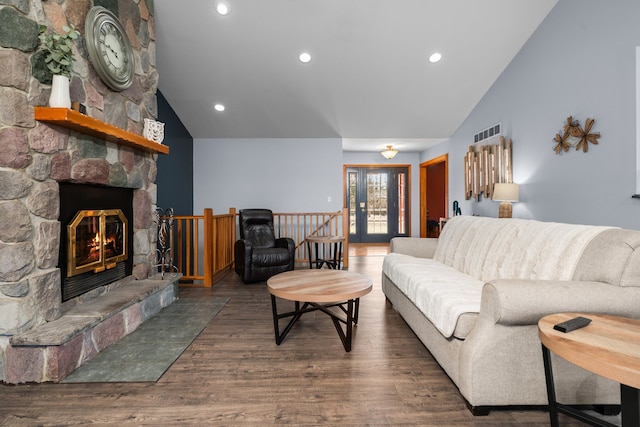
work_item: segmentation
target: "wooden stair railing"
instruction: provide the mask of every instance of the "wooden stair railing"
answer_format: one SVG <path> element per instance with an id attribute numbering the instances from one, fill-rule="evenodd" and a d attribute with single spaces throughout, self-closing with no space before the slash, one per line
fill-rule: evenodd
<path id="1" fill-rule="evenodd" d="M 340 211 L 328 213 L 274 213 L 274 226 L 276 237 L 289 237 L 293 239 L 296 245 L 296 265 L 309 265 L 309 257 L 312 255 L 308 253 L 306 242 L 307 236 L 323 236 L 332 235 L 345 237 L 345 241 L 343 245 L 343 262 L 344 268 L 348 268 L 348 238 L 349 234 L 348 221 L 348 208 L 345 208 Z"/>
<path id="2" fill-rule="evenodd" d="M 174 216 L 174 229 L 171 249 L 175 266 L 183 275 L 180 281 L 182 285 L 188 286 L 211 287 L 214 283 L 233 269 L 234 263 L 234 245 L 237 238 L 236 233 L 237 216 L 235 208 L 231 208 L 228 214 L 213 215 L 213 209 L 205 208 L 203 215 L 187 216 Z M 307 236 L 315 235 L 320 236 L 333 235 L 344 236 L 343 253 L 343 267 L 348 268 L 348 208 L 341 211 L 329 213 L 274 213 L 274 229 L 277 237 L 291 237 L 296 245 L 296 266 L 308 266 L 310 255 L 305 244 Z"/>
<path id="3" fill-rule="evenodd" d="M 236 212 L 234 208 L 230 209 L 228 214 L 214 215 L 212 208 L 205 208 L 203 215 L 189 216 L 175 216 L 173 239 L 171 246 L 175 267 L 184 275 L 181 279 L 181 284 L 190 284 L 197 286 L 211 287 L 216 279 L 225 275 L 232 269 L 234 261 L 233 253 L 236 231 Z"/>

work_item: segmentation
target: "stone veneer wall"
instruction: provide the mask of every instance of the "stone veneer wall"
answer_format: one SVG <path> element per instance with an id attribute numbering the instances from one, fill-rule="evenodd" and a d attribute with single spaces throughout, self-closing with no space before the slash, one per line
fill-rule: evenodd
<path id="1" fill-rule="evenodd" d="M 134 188 L 134 265 L 133 276 L 137 279 L 148 278 L 155 260 L 155 227 L 153 223 L 153 213 L 156 207 L 156 155 L 138 151 L 34 120 L 33 106 L 47 106 L 51 77 L 43 62 L 43 53 L 38 50 L 39 25 L 44 24 L 60 33 L 64 24 L 73 24 L 84 37 L 84 18 L 93 5 L 105 6 L 120 17 L 135 50 L 136 62 L 136 76 L 133 85 L 124 92 L 114 92 L 105 86 L 90 65 L 83 37 L 74 45 L 75 61 L 71 82 L 71 99 L 86 105 L 88 115 L 137 134 L 142 134 L 143 118 L 157 118 L 156 95 L 158 76 L 155 66 L 153 0 L 47 0 L 43 1 L 19 0 L 0 0 L 0 380 L 4 380 L 6 350 L 11 336 L 60 317 L 67 308 L 61 304 L 61 278 L 57 266 L 60 237 L 58 181 L 65 181 Z"/>

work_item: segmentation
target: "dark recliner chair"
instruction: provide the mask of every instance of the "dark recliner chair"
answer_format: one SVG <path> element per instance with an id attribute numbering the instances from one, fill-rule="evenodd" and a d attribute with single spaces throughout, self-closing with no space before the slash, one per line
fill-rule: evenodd
<path id="1" fill-rule="evenodd" d="M 235 270 L 244 283 L 265 281 L 270 277 L 276 274 L 294 269 L 295 257 L 295 244 L 292 238 L 275 238 L 272 211 L 267 209 L 244 209 L 239 211 L 239 224 L 240 240 L 236 240 L 234 249 L 235 257 Z"/>

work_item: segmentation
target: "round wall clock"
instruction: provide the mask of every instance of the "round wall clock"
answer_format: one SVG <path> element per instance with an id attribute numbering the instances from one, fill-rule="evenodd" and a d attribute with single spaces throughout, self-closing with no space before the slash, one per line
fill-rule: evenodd
<path id="1" fill-rule="evenodd" d="M 100 5 L 90 8 L 85 20 L 85 37 L 89 57 L 97 73 L 107 86 L 114 90 L 119 91 L 125 90 L 132 84 L 135 71 L 135 61 L 132 47 L 124 28 L 115 14 Z"/>

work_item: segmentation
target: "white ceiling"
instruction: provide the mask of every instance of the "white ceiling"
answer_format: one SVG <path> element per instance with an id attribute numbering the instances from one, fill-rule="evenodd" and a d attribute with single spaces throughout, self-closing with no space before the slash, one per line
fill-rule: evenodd
<path id="1" fill-rule="evenodd" d="M 216 0 L 155 0 L 156 38 L 156 64 L 160 77 L 159 88 L 194 138 L 343 138 L 343 149 L 351 151 L 377 151 L 389 144 L 403 151 L 421 151 L 453 133 L 483 96 L 558 0 L 296 0 L 224 0 L 231 12 L 224 17 L 215 12 Z M 429 54 L 438 51 L 444 58 L 437 64 L 428 63 Z M 299 63 L 298 56 L 303 50 L 312 54 L 309 64 Z M 223 103 L 227 109 L 220 114 L 212 108 L 215 103 Z"/>

